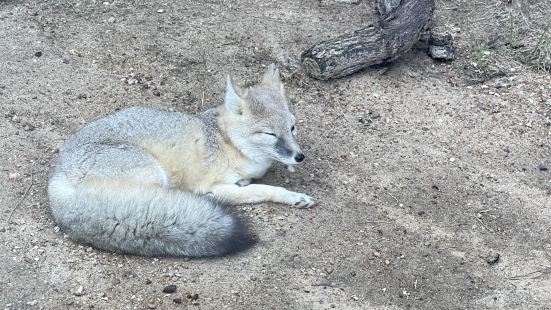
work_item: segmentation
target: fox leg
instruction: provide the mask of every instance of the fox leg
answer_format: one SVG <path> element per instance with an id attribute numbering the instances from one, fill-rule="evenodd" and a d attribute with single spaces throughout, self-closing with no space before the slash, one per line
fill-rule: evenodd
<path id="1" fill-rule="evenodd" d="M 314 199 L 307 195 L 300 193 L 290 191 L 284 188 L 261 184 L 252 184 L 241 187 L 235 184 L 220 184 L 212 187 L 208 193 L 230 204 L 253 204 L 267 201 L 287 204 L 296 208 L 307 208 L 312 207 L 315 203 Z"/>

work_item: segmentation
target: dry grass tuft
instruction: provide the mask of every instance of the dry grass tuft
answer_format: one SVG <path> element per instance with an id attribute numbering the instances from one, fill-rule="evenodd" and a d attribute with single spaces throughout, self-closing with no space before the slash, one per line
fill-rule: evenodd
<path id="1" fill-rule="evenodd" d="M 551 72 L 551 0 L 535 0 L 454 0 L 448 1 L 438 0 L 438 7 L 443 18 L 442 23 L 452 20 L 461 21 L 451 26 L 460 28 L 459 38 L 461 37 L 461 47 L 464 52 L 464 58 L 467 62 L 466 66 L 470 66 L 472 77 L 479 80 L 484 80 L 496 76 L 508 74 L 511 69 L 520 66 L 529 66 L 537 70 Z"/>

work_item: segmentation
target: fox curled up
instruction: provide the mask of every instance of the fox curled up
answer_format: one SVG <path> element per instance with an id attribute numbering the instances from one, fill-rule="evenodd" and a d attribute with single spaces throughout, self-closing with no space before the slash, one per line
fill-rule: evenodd
<path id="1" fill-rule="evenodd" d="M 251 184 L 251 180 L 262 177 L 275 160 L 290 166 L 303 162 L 305 157 L 297 141 L 298 128 L 293 115 L 289 110 L 279 71 L 271 64 L 258 85 L 244 89 L 234 86 L 228 76 L 224 104 L 196 115 L 137 107 L 129 108 L 93 122 L 76 132 L 62 147 L 48 182 L 48 194 L 53 217 L 60 227 L 73 240 L 104 250 L 122 253 L 151 256 L 159 255 L 200 257 L 225 255 L 248 248 L 255 242 L 242 221 L 228 210 L 224 205 L 269 202 L 283 203 L 298 208 L 312 207 L 315 203 L 310 196 L 278 187 L 260 184 Z"/>

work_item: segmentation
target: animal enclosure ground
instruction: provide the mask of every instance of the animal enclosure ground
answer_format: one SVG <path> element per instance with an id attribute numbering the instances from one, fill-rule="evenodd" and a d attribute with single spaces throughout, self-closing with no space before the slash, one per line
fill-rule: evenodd
<path id="1" fill-rule="evenodd" d="M 298 55 L 316 42 L 363 26 L 373 18 L 376 2 L 364 0 L 357 4 L 335 1 L 220 1 L 91 1 L 42 0 L 38 1 L 0 1 L 0 226 L 0 309 L 499 309 L 551 309 L 551 76 L 485 45 L 499 34 L 505 38 L 551 14 L 550 10 L 529 15 L 530 3 L 512 1 L 511 12 L 520 4 L 519 23 L 508 27 L 506 17 L 489 19 L 493 13 L 509 9 L 507 1 L 495 1 L 490 10 L 478 1 L 437 1 L 435 27 L 454 36 L 460 52 L 458 60 L 452 63 L 434 62 L 419 46 L 391 65 L 387 71 L 371 70 L 330 82 L 313 81 L 297 71 Z M 50 215 L 45 187 L 49 170 L 63 141 L 79 127 L 123 107 L 138 105 L 194 113 L 222 103 L 226 73 L 242 84 L 252 84 L 272 61 L 282 68 L 290 101 L 300 125 L 300 137 L 307 159 L 293 174 L 277 163 L 264 180 L 315 196 L 320 205 L 310 210 L 296 210 L 283 205 L 265 204 L 235 208 L 248 219 L 260 241 L 254 248 L 237 256 L 196 260 L 134 257 L 101 252 L 70 242 L 56 226 Z M 163 293 L 167 285 L 176 285 L 176 293 Z"/>

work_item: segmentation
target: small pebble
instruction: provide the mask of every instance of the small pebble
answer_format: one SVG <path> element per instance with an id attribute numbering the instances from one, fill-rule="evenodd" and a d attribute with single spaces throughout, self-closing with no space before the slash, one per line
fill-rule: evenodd
<path id="1" fill-rule="evenodd" d="M 165 286 L 162 291 L 164 292 L 162 293 L 173 293 L 175 292 L 177 288 L 176 285 L 167 285 L 169 286 Z"/>
<path id="2" fill-rule="evenodd" d="M 84 294 L 84 290 L 83 286 L 79 286 L 76 290 L 73 291 L 73 295 L 78 296 L 83 296 Z"/>
<path id="3" fill-rule="evenodd" d="M 321 278 L 319 282 L 312 284 L 315 286 L 331 286 L 331 282 L 327 279 L 325 278 Z"/>
<path id="4" fill-rule="evenodd" d="M 35 130 L 36 127 L 33 125 L 27 122 L 26 122 L 21 125 L 23 125 L 23 129 L 26 131 L 31 131 Z"/>
<path id="5" fill-rule="evenodd" d="M 486 262 L 491 265 L 492 265 L 496 264 L 499 260 L 500 258 L 500 254 L 498 253 L 492 253 L 486 257 Z"/>
<path id="6" fill-rule="evenodd" d="M 379 113 L 375 111 L 370 111 L 368 114 L 369 117 L 375 119 L 380 117 L 380 113 Z"/>
<path id="7" fill-rule="evenodd" d="M 36 57 L 41 57 L 43 55 L 42 51 L 38 51 L 33 55 Z"/>
<path id="8" fill-rule="evenodd" d="M 441 46 L 431 45 L 429 46 L 429 50 L 428 52 L 429 56 L 435 59 L 450 60 L 454 60 L 456 56 L 456 51 L 454 47 L 449 45 L 447 46 Z"/>
<path id="9" fill-rule="evenodd" d="M 182 304 L 183 301 L 182 298 L 174 298 L 173 301 L 175 304 Z"/>

